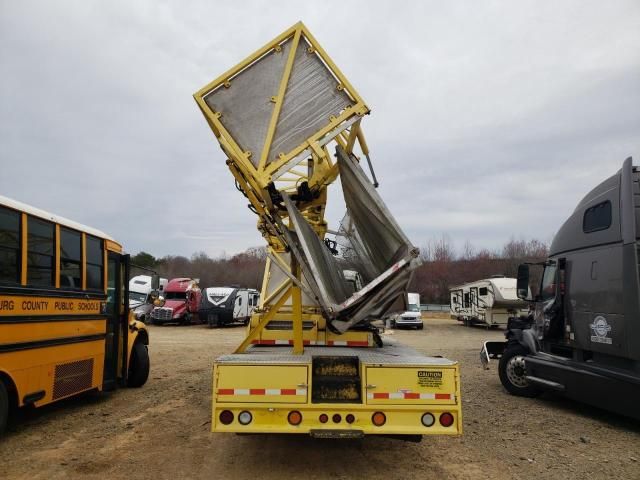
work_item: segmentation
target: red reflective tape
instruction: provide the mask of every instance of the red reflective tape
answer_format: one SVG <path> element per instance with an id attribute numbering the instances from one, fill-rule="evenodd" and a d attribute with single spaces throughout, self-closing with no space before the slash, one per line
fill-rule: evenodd
<path id="1" fill-rule="evenodd" d="M 446 394 L 440 393 L 436 393 L 435 395 L 435 399 L 438 400 L 447 400 L 451 399 L 451 394 L 447 393 Z"/>
<path id="2" fill-rule="evenodd" d="M 218 389 L 218 394 L 221 395 L 234 395 L 234 389 Z"/>
<path id="3" fill-rule="evenodd" d="M 404 393 L 404 398 L 407 399 L 420 399 L 420 394 L 411 392 L 412 393 Z"/>
<path id="4" fill-rule="evenodd" d="M 362 346 L 366 347 L 369 345 L 368 341 L 348 341 L 347 344 L 349 346 Z"/>
<path id="5" fill-rule="evenodd" d="M 389 399 L 389 393 L 373 393 L 373 398 L 376 399 Z"/>
<path id="6" fill-rule="evenodd" d="M 262 344 L 270 345 L 274 345 L 276 344 L 276 340 L 260 340 L 259 343 Z"/>
<path id="7" fill-rule="evenodd" d="M 266 391 L 265 389 L 250 389 L 249 392 L 250 395 L 265 395 Z"/>
<path id="8" fill-rule="evenodd" d="M 281 395 L 296 395 L 296 389 L 281 389 Z"/>

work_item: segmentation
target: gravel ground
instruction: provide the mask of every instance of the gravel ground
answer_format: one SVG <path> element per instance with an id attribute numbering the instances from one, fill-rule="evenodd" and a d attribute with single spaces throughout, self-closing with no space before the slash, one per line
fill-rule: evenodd
<path id="1" fill-rule="evenodd" d="M 394 337 L 427 354 L 442 355 L 462 362 L 464 433 L 461 437 L 426 437 L 418 444 L 374 437 L 357 440 L 317 440 L 304 436 L 241 436 L 210 433 L 211 369 L 213 357 L 231 351 L 243 338 L 244 328 L 209 329 L 204 326 L 178 327 L 150 327 L 152 372 L 148 383 L 142 389 L 123 389 L 108 395 L 88 394 L 35 410 L 23 411 L 0 444 L 0 477 L 33 479 L 82 478 L 225 478 L 234 479 L 331 478 L 404 479 L 408 478 L 501 479 L 640 478 L 640 423 L 554 396 L 546 396 L 533 400 L 510 396 L 501 388 L 494 363 L 490 372 L 479 366 L 478 353 L 483 339 L 502 339 L 502 332 L 462 326 L 449 319 L 427 319 L 424 331 L 394 331 Z"/>

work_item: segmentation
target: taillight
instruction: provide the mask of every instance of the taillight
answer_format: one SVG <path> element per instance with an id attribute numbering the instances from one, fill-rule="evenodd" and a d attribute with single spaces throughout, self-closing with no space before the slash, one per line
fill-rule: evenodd
<path id="1" fill-rule="evenodd" d="M 243 425 L 248 425 L 252 420 L 252 415 L 249 411 L 244 411 L 239 414 L 238 419 L 239 423 Z"/>
<path id="2" fill-rule="evenodd" d="M 372 423 L 376 426 L 380 427 L 386 423 L 386 417 L 384 413 L 380 412 L 375 412 L 372 416 Z"/>
<path id="3" fill-rule="evenodd" d="M 454 422 L 454 418 L 452 414 L 448 412 L 447 412 L 440 414 L 439 420 L 441 425 L 445 427 L 447 427 L 451 426 Z"/>
<path id="4" fill-rule="evenodd" d="M 219 419 L 222 424 L 227 425 L 231 424 L 234 419 L 234 413 L 228 410 L 223 410 L 219 415 Z"/>
<path id="5" fill-rule="evenodd" d="M 435 417 L 430 413 L 425 413 L 424 415 L 423 413 L 421 420 L 422 424 L 426 427 L 432 427 L 435 422 Z"/>
<path id="6" fill-rule="evenodd" d="M 291 411 L 288 415 L 288 421 L 291 425 L 296 426 L 300 424 L 302 420 L 302 414 L 298 411 Z"/>
<path id="7" fill-rule="evenodd" d="M 336 423 L 340 423 L 342 419 L 341 415 L 336 413 L 332 417 L 333 422 Z"/>
<path id="8" fill-rule="evenodd" d="M 328 422 L 328 415 L 324 414 L 321 414 L 319 417 L 319 418 L 320 423 L 324 423 L 323 424 Z"/>
<path id="9" fill-rule="evenodd" d="M 348 424 L 350 424 L 354 423 L 355 419 L 355 418 L 353 414 L 348 414 L 345 418 L 345 419 Z"/>

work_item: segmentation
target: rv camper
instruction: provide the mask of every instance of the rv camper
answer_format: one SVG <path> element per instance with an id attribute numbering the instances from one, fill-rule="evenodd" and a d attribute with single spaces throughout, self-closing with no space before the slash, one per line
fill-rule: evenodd
<path id="1" fill-rule="evenodd" d="M 205 289 L 203 293 L 199 310 L 201 318 L 206 318 L 207 322 L 210 327 L 214 326 L 219 327 L 233 323 L 239 322 L 244 324 L 248 324 L 252 313 L 258 304 L 259 298 L 259 291 L 251 289 L 232 287 L 211 287 Z"/>
<path id="2" fill-rule="evenodd" d="M 487 367 L 490 358 L 500 358 L 498 371 L 501 382 L 508 392 L 522 396 L 535 396 L 545 389 L 640 420 L 640 264 L 640 169 L 633 166 L 629 157 L 618 172 L 604 181 L 585 196 L 559 230 L 551 244 L 549 258 L 532 268 L 543 268 L 539 294 L 533 299 L 528 292 L 530 264 L 519 266 L 517 286 L 518 296 L 531 302 L 533 314 L 528 317 L 510 319 L 505 342 L 485 342 L 480 358 Z"/>
<path id="3" fill-rule="evenodd" d="M 488 327 L 506 326 L 509 317 L 528 313 L 528 304 L 517 297 L 516 279 L 502 276 L 493 276 L 493 277 L 453 287 L 450 291 L 450 306 L 451 316 L 466 325 L 481 324 Z"/>

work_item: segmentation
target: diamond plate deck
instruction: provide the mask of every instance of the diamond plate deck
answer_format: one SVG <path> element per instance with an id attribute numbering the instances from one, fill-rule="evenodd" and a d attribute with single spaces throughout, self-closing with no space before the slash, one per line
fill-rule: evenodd
<path id="1" fill-rule="evenodd" d="M 432 357 L 424 355 L 412 349 L 394 341 L 385 339 L 383 348 L 368 348 L 312 346 L 306 346 L 303 354 L 294 356 L 292 346 L 272 346 L 254 345 L 249 348 L 246 353 L 222 355 L 214 361 L 220 364 L 302 364 L 311 363 L 313 356 L 357 356 L 362 364 L 370 365 L 454 366 L 457 362 L 441 357 Z"/>

